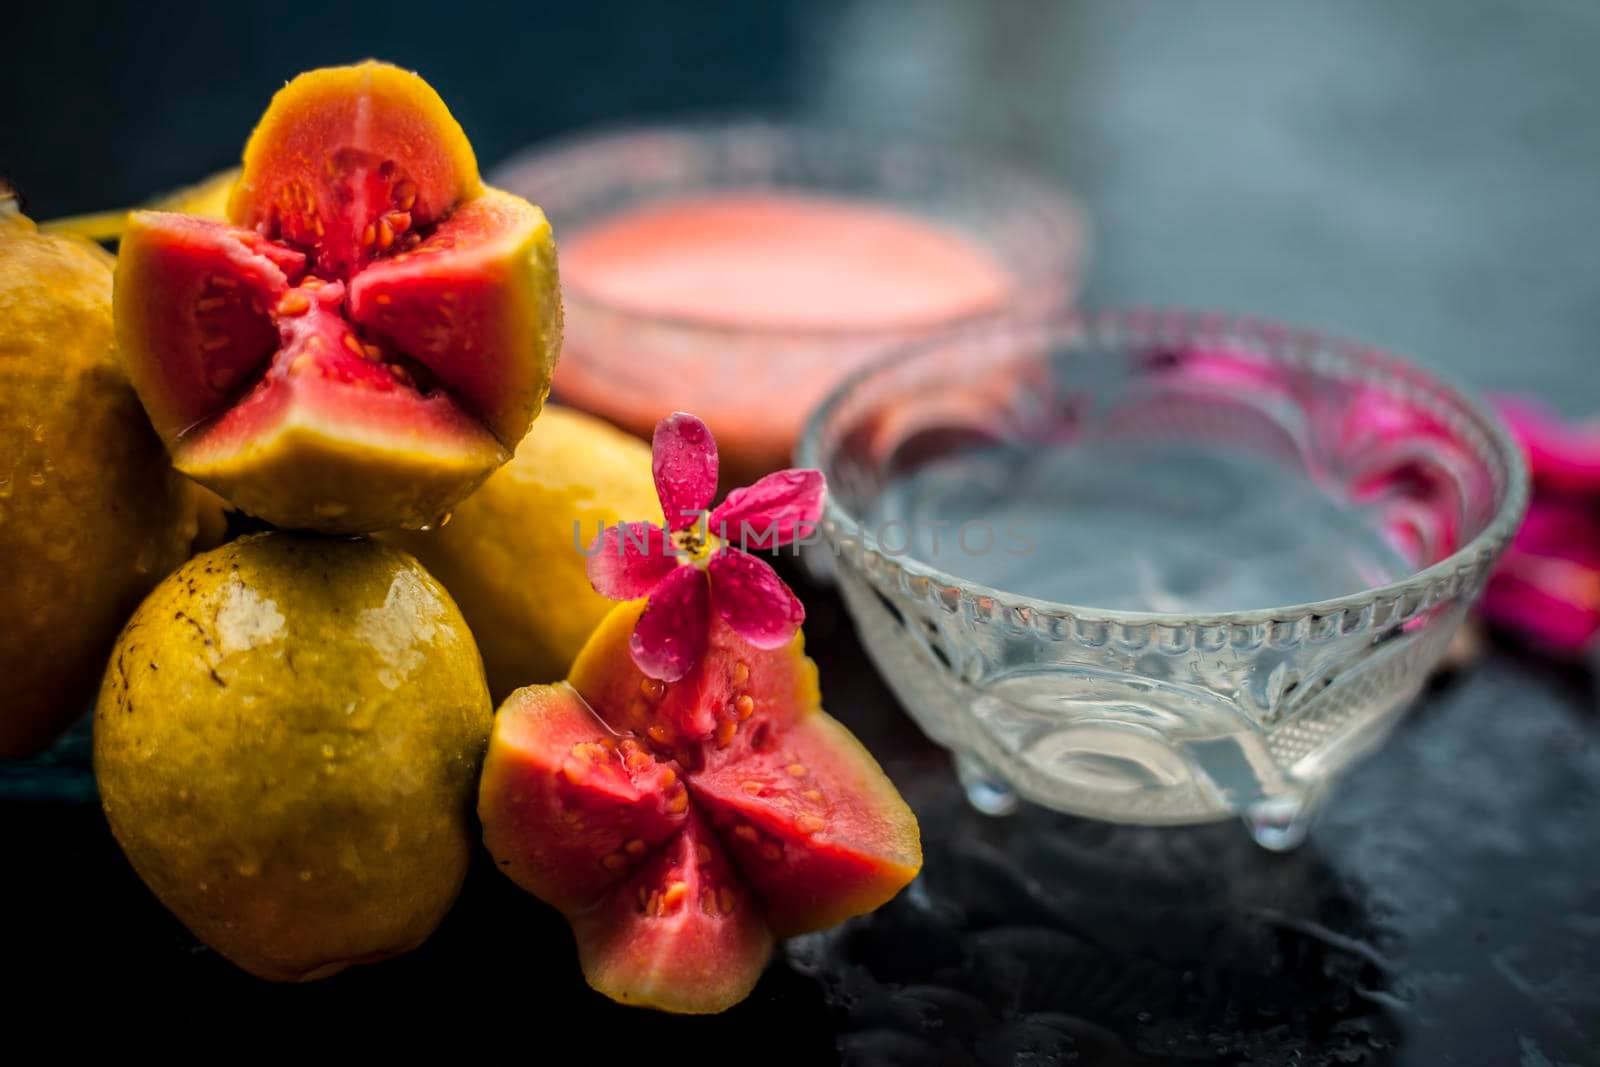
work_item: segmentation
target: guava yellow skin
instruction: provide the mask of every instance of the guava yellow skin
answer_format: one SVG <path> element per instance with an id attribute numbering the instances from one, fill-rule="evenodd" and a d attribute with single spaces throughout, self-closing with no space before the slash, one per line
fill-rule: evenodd
<path id="1" fill-rule="evenodd" d="M 491 723 L 491 708 L 478 652 L 463 618 L 445 590 L 407 553 L 378 543 L 269 533 L 235 541 L 195 558 L 156 588 L 125 627 L 105 674 L 95 717 L 94 762 L 103 805 L 113 832 L 136 870 L 161 901 L 200 939 L 250 973 L 271 980 L 296 981 L 328 976 L 352 964 L 391 957 L 417 947 L 441 921 L 461 887 L 472 847 L 471 811 Z"/>
<path id="2" fill-rule="evenodd" d="M 593 630 L 615 605 L 590 587 L 583 551 L 601 527 L 629 521 L 664 521 L 654 486 L 649 445 L 594 416 L 548 403 L 508 463 L 456 509 L 447 525 L 428 531 L 383 534 L 415 554 L 455 597 L 478 640 L 494 698 L 499 702 L 520 686 L 563 679 Z"/>
<path id="3" fill-rule="evenodd" d="M 115 634 L 146 592 L 186 557 L 197 527 L 189 483 L 174 472 L 122 368 L 112 337 L 112 257 L 86 241 L 39 233 L 32 222 L 13 211 L 0 188 L 0 614 L 0 759 L 25 755 L 43 748 L 86 709 Z"/>

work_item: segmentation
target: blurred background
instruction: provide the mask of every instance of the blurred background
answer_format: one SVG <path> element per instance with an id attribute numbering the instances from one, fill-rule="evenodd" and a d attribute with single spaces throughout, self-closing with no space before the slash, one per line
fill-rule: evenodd
<path id="1" fill-rule="evenodd" d="M 236 162 L 244 136 L 274 90 L 300 69 L 372 55 L 417 69 L 436 86 L 472 138 L 486 172 L 525 145 L 592 125 L 688 114 L 796 115 L 958 141 L 1027 162 L 1067 183 L 1087 204 L 1096 232 L 1087 301 L 1195 305 L 1268 315 L 1392 346 L 1480 388 L 1537 392 L 1571 415 L 1600 408 L 1593 339 L 1600 335 L 1600 126 L 1600 5 L 1588 0 L 1318 0 L 1167 3 L 1156 0 L 949 0 L 916 4 L 879 0 L 704 0 L 689 7 L 662 3 L 555 4 L 459 2 L 444 6 L 393 0 L 384 4 L 138 5 L 23 4 L 8 14 L 10 48 L 0 71 L 0 164 L 41 218 L 133 203 Z"/>

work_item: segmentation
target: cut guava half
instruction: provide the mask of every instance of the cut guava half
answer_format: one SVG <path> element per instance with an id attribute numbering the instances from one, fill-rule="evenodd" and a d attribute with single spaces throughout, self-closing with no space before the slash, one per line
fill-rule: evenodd
<path id="1" fill-rule="evenodd" d="M 276 96 L 248 144 L 226 223 L 158 211 L 133 212 L 123 237 L 116 278 L 117 335 L 137 392 L 178 468 L 252 514 L 282 526 L 346 533 L 434 524 L 510 456 L 544 401 L 560 342 L 560 302 L 553 234 L 541 210 L 518 197 L 481 185 L 470 146 L 434 91 L 415 74 L 373 62 L 301 74 Z"/>
<path id="2" fill-rule="evenodd" d="M 778 650 L 757 650 L 715 620 L 707 654 L 689 676 L 673 684 L 646 677 L 634 664 L 627 647 L 642 601 L 615 607 L 579 654 L 568 683 L 518 689 L 498 711 L 478 800 L 486 846 L 509 877 L 568 916 L 589 983 L 615 1000 L 681 1012 L 721 1011 L 746 995 L 767 958 L 771 940 L 829 926 L 882 905 L 913 879 L 922 865 L 917 819 L 869 752 L 819 705 L 815 666 L 804 655 L 801 636 Z M 681 883 L 671 901 L 688 901 L 685 911 L 660 912 L 656 896 Z M 665 770 L 670 793 L 638 788 L 638 781 L 657 782 Z M 583 752 L 581 774 L 571 774 L 570 753 Z M 711 724 L 693 737 L 682 725 L 697 722 Z M 759 936 L 744 924 L 746 912 L 757 917 Z"/>

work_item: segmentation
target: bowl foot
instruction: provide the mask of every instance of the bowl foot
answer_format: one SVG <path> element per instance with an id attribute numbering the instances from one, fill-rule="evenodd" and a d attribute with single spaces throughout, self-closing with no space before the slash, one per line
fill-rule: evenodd
<path id="1" fill-rule="evenodd" d="M 1294 849 L 1305 840 L 1316 812 L 1316 797 L 1309 791 L 1274 796 L 1257 802 L 1244 812 L 1243 819 L 1252 838 L 1259 846 L 1272 851 L 1286 851 Z"/>
<path id="2" fill-rule="evenodd" d="M 954 756 L 957 774 L 971 806 L 982 814 L 999 817 L 1012 814 L 1018 806 L 1018 797 L 1015 791 L 1003 778 L 981 759 L 967 754 L 958 754 Z"/>

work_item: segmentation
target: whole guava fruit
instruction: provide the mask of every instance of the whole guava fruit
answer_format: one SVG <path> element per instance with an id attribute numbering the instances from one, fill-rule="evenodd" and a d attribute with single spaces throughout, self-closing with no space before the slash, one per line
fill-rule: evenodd
<path id="1" fill-rule="evenodd" d="M 281 982 L 310 979 L 414 949 L 438 926 L 459 890 L 472 848 L 471 811 L 492 715 L 481 663 L 467 626 L 449 596 L 408 553 L 372 542 L 267 533 L 237 540 L 193 559 L 156 588 L 129 621 L 115 647 L 95 711 L 94 764 L 106 817 L 130 862 L 154 893 L 197 937 L 250 973 Z"/>
<path id="2" fill-rule="evenodd" d="M 412 552 L 447 587 L 467 618 L 482 651 L 493 698 L 501 701 L 519 686 L 562 679 L 593 630 L 615 605 L 593 590 L 587 575 L 585 550 L 602 528 L 633 520 L 664 521 L 653 483 L 650 446 L 592 415 L 548 404 L 510 461 L 456 509 L 448 523 L 436 529 L 383 535 Z"/>
<path id="3" fill-rule="evenodd" d="M 112 258 L 89 242 L 39 233 L 0 187 L 0 612 L 0 758 L 26 755 L 45 746 L 86 709 L 116 633 L 143 596 L 186 556 L 197 528 L 189 484 L 173 471 L 139 404 L 115 350 L 112 322 Z"/>

